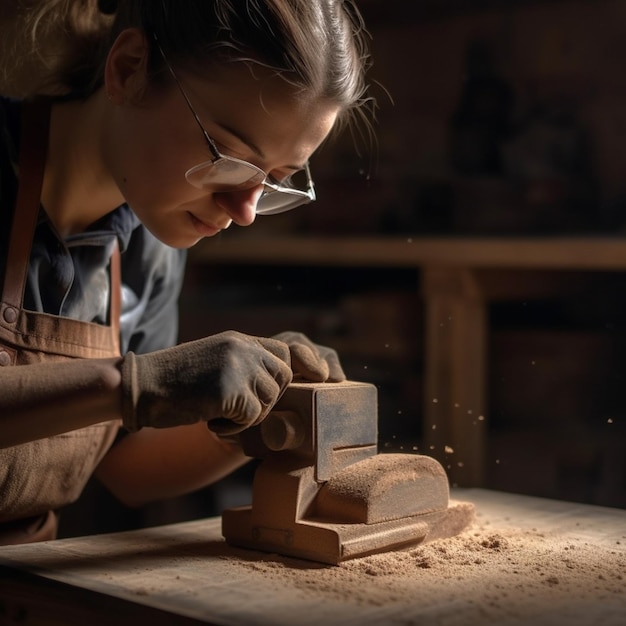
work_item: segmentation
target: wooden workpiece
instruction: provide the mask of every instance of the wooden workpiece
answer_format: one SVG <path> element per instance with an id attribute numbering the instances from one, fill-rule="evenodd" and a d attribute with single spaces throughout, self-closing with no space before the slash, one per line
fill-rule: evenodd
<path id="1" fill-rule="evenodd" d="M 221 536 L 219 517 L 130 532 L 0 548 L 0 624 L 11 624 L 150 624 L 287 625 L 448 624 L 456 626 L 482 624 L 581 626 L 623 626 L 626 613 L 626 511 L 473 489 L 452 491 L 451 497 L 476 504 L 477 522 L 460 535 L 402 551 L 369 556 L 333 566 L 230 547 Z"/>
<path id="2" fill-rule="evenodd" d="M 377 454 L 377 391 L 374 385 L 352 381 L 331 383 L 302 382 L 290 384 L 265 420 L 258 426 L 248 429 L 240 435 L 240 443 L 247 456 L 263 459 L 255 474 L 250 505 L 224 510 L 222 514 L 222 534 L 230 545 L 334 565 L 344 561 L 457 534 L 471 523 L 475 515 L 472 503 L 449 503 L 449 486 L 445 471 L 438 461 L 430 456 L 415 454 Z"/>

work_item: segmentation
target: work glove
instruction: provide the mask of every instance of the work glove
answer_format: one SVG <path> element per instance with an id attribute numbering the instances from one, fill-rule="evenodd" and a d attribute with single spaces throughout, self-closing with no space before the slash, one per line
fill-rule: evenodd
<path id="1" fill-rule="evenodd" d="M 278 340 L 248 336 L 234 331 L 229 331 L 140 356 L 129 351 L 121 363 L 122 387 L 122 418 L 126 430 L 136 431 L 145 426 L 163 428 L 206 421 L 210 429 L 218 434 L 230 436 L 261 422 L 292 380 L 289 347 Z"/>
<path id="2" fill-rule="evenodd" d="M 291 365 L 295 379 L 313 382 L 340 382 L 346 380 L 346 376 L 341 366 L 337 352 L 331 348 L 315 344 L 302 333 L 291 331 L 286 331 L 272 337 L 288 345 L 291 357 Z"/>

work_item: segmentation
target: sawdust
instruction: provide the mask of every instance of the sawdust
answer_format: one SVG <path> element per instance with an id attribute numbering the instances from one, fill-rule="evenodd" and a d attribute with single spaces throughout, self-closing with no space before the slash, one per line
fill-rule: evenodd
<path id="1" fill-rule="evenodd" d="M 622 624 L 626 613 L 626 549 L 618 541 L 614 547 L 589 543 L 583 539 L 573 540 L 529 530 L 505 528 L 499 529 L 475 521 L 465 532 L 452 538 L 442 539 L 407 550 L 385 553 L 348 561 L 336 566 L 325 566 L 268 554 L 251 560 L 235 558 L 232 565 L 262 572 L 265 579 L 275 583 L 277 593 L 293 593 L 295 589 L 323 600 L 385 608 L 385 624 L 421 624 L 430 610 L 438 616 L 436 624 L 505 623 L 535 615 L 541 624 L 578 624 L 585 607 L 603 605 L 605 612 L 604 624 Z M 396 605 L 397 611 L 389 611 L 390 605 Z"/>

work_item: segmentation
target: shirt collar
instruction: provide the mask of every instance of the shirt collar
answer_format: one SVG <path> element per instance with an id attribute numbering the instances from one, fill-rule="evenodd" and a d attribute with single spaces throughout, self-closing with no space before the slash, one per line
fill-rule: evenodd
<path id="1" fill-rule="evenodd" d="M 83 232 L 70 235 L 64 239 L 64 243 L 69 247 L 80 245 L 105 245 L 113 236 L 117 236 L 120 252 L 124 252 L 128 247 L 133 231 L 140 225 L 140 221 L 127 204 L 123 204 L 93 223 Z M 48 215 L 42 210 L 39 215 L 38 224 L 51 223 Z"/>

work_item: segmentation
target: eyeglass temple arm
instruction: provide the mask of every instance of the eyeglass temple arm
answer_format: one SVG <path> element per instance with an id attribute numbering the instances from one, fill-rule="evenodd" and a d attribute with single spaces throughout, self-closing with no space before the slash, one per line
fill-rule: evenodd
<path id="1" fill-rule="evenodd" d="M 189 99 L 178 78 L 167 58 L 155 33 L 153 34 L 153 38 L 167 68 L 174 79 L 180 92 L 185 99 L 186 103 L 198 125 L 215 159 L 219 159 L 221 156 L 217 147 L 203 126 L 201 121 Z"/>

